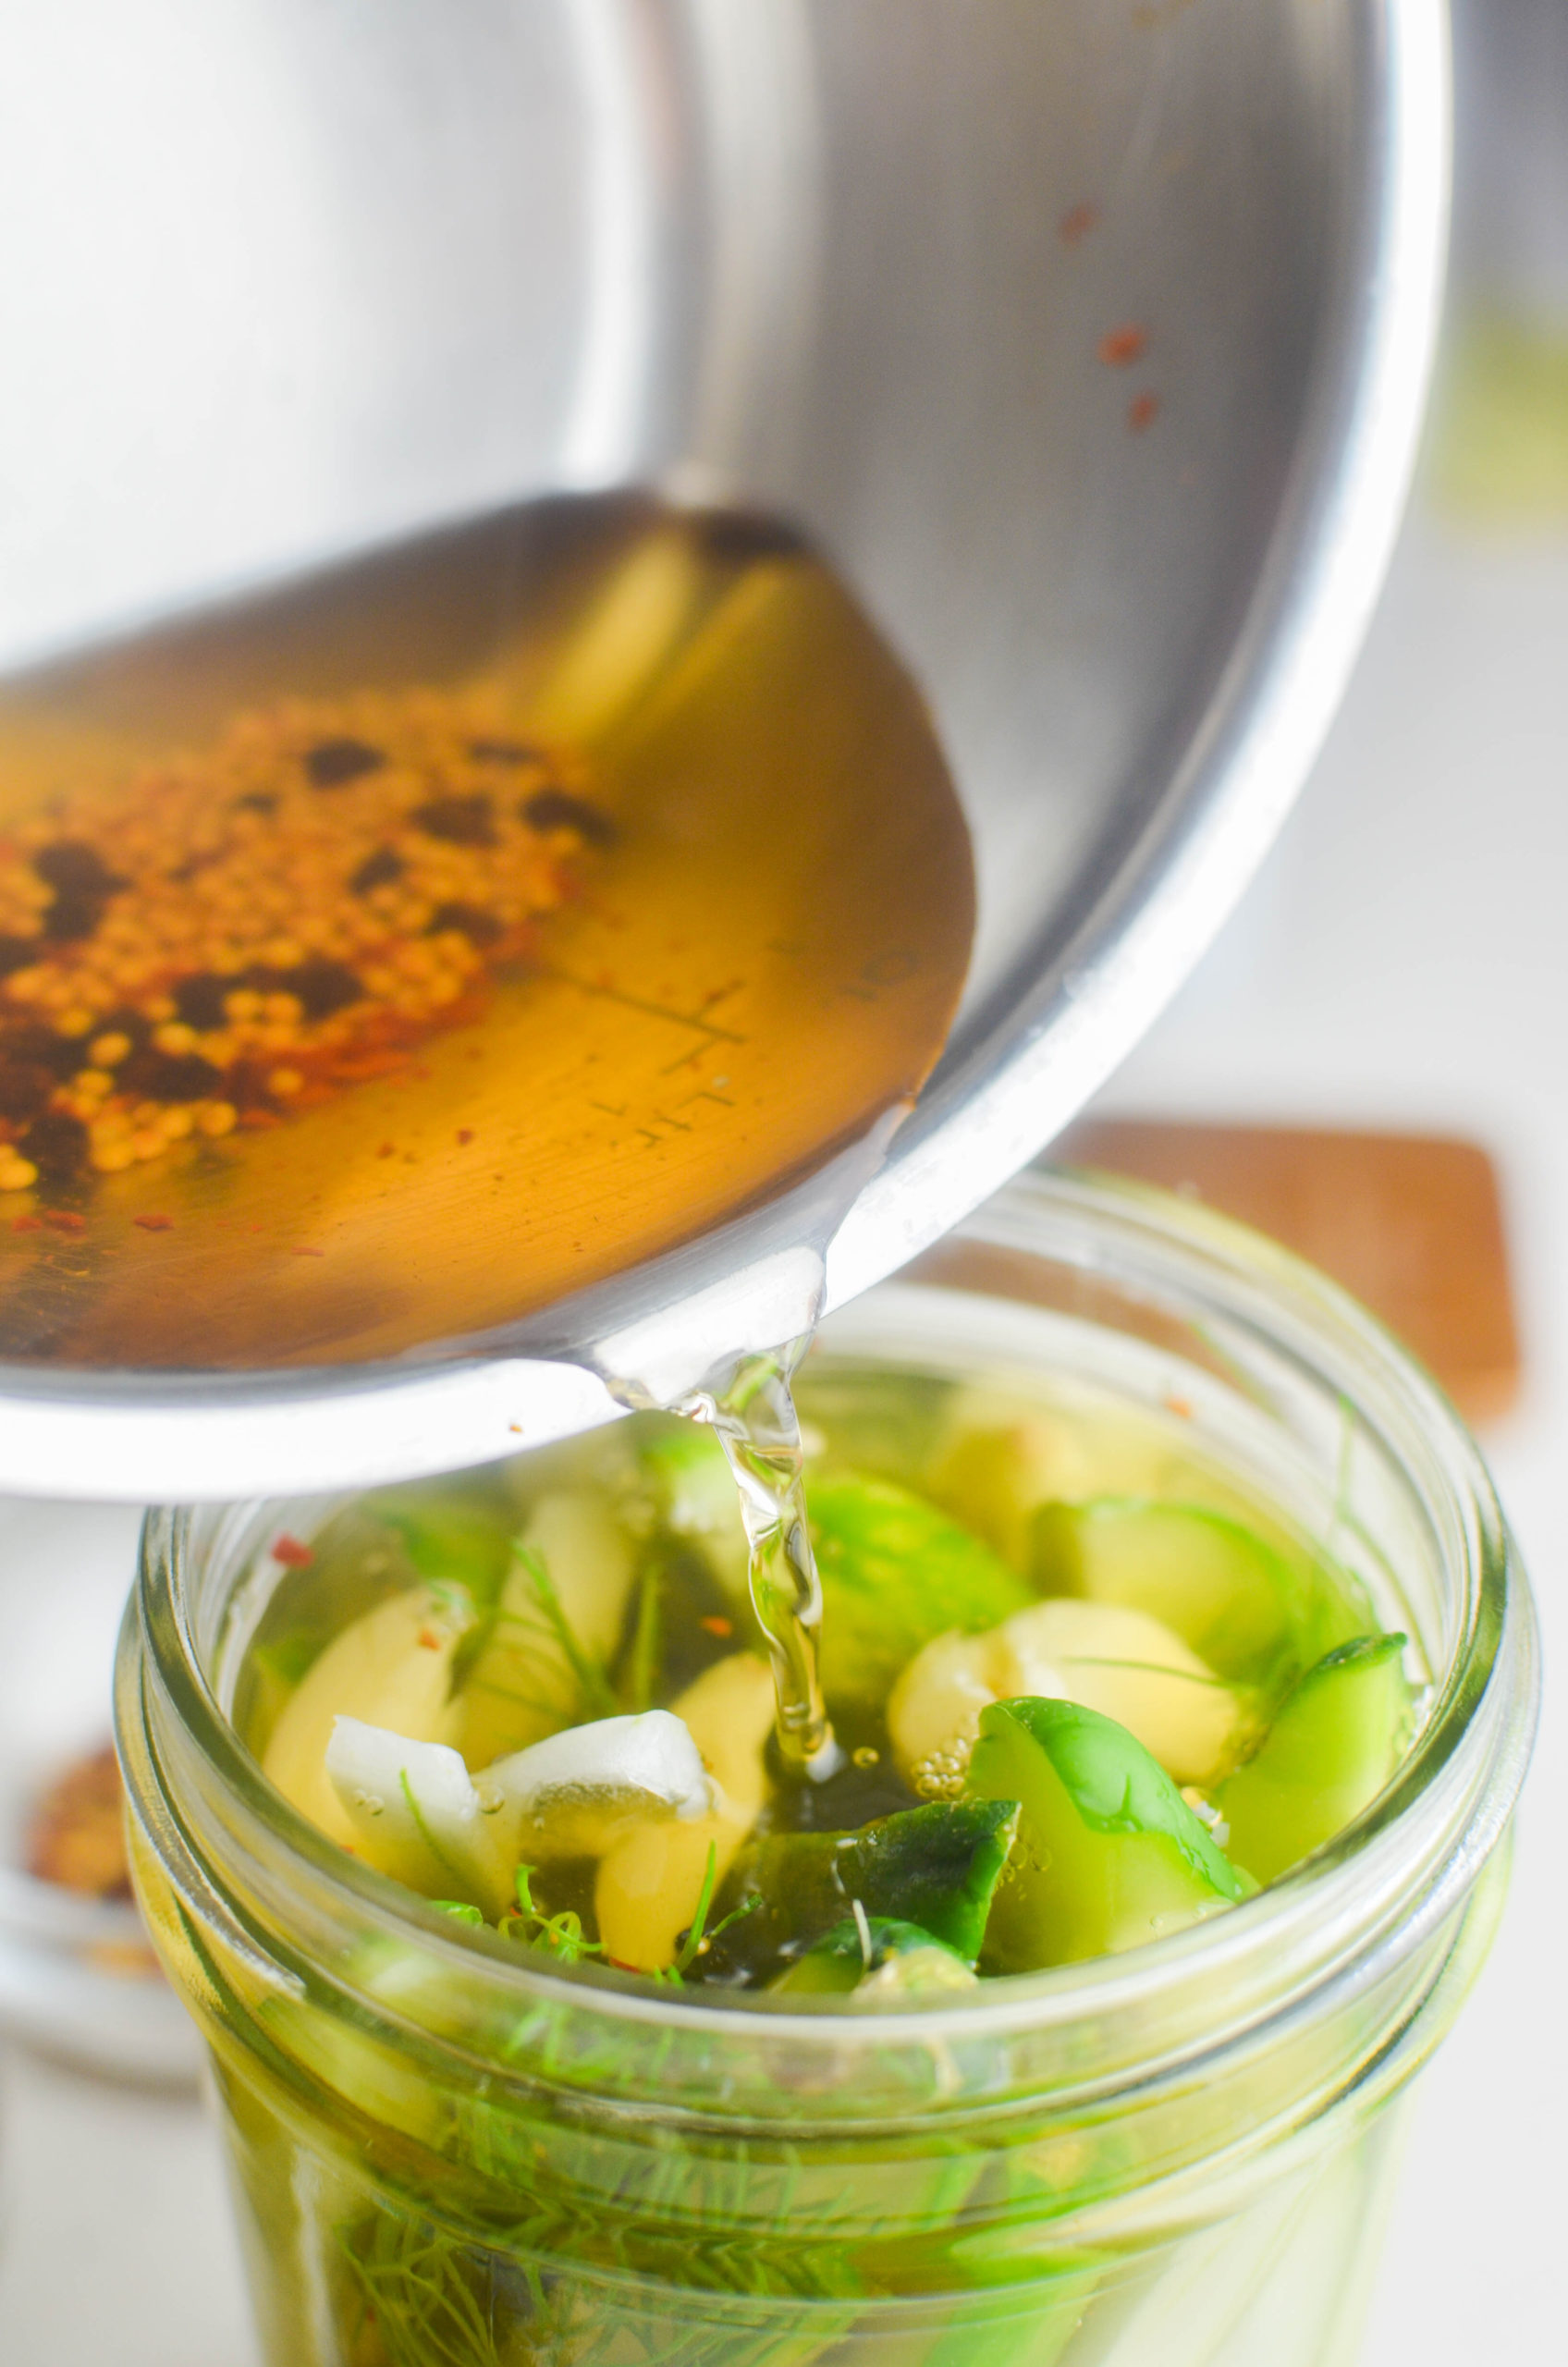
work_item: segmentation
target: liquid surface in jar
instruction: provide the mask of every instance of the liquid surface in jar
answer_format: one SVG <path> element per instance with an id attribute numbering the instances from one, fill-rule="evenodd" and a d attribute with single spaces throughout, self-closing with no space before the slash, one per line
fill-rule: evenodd
<path id="1" fill-rule="evenodd" d="M 1192 1448 L 1182 1422 L 1097 1397 L 815 1356 L 798 1377 L 821 1616 L 820 1689 L 837 1743 L 831 1763 L 806 1769 L 778 1748 L 769 1643 L 747 1584 L 752 1557 L 724 1453 L 701 1424 L 647 1415 L 489 1473 L 366 1497 L 312 1536 L 270 1541 L 276 1586 L 240 1665 L 234 1717 L 275 1784 L 338 1843 L 469 1924 L 566 1965 L 605 1965 L 674 1987 L 882 2001 L 1127 1950 L 1229 1909 L 1328 1842 L 1383 1789 L 1409 1739 L 1414 1700 L 1407 1637 L 1384 1630 L 1358 1578 Z"/>
<path id="2" fill-rule="evenodd" d="M 913 1097 L 941 1048 L 966 968 L 974 908 L 967 830 L 918 693 L 840 584 L 790 535 L 766 522 L 619 497 L 552 502 L 453 530 L 9 683 L 0 704 L 0 1357 L 86 1366 L 258 1368 L 372 1359 L 496 1331 L 692 1238 L 824 1164 Z"/>

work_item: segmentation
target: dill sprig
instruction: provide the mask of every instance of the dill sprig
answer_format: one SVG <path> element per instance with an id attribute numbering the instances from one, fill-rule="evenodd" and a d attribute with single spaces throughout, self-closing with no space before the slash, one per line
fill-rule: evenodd
<path id="1" fill-rule="evenodd" d="M 502 1918 L 498 1928 L 503 1937 L 521 1940 L 529 1948 L 541 1949 L 563 1964 L 574 1964 L 583 1956 L 603 1954 L 603 1944 L 586 1939 L 579 1915 L 570 1908 L 549 1916 L 533 1899 L 532 1880 L 539 1869 L 524 1864 L 518 1867 L 514 1883 L 519 1907 Z"/>
<path id="2" fill-rule="evenodd" d="M 461 1869 L 453 1863 L 432 1832 L 415 1795 L 406 1767 L 399 1771 L 398 1782 L 400 1793 L 421 1841 L 435 1863 L 447 1873 L 462 1879 Z"/>
<path id="3" fill-rule="evenodd" d="M 601 1665 L 581 1644 L 561 1604 L 542 1551 L 520 1542 L 514 1547 L 516 1560 L 530 1586 L 548 1630 L 552 1634 L 576 1682 L 584 1706 L 599 1718 L 617 1714 L 621 1708 Z M 529 1625 L 514 1613 L 501 1613 L 499 1624 Z"/>
<path id="4" fill-rule="evenodd" d="M 626 1686 L 628 1707 L 634 1712 L 644 1712 L 654 1705 L 662 1657 L 663 1635 L 663 1569 L 656 1559 L 649 1559 L 642 1573 L 635 1627 L 631 1640 Z"/>
<path id="5" fill-rule="evenodd" d="M 722 1932 L 751 1913 L 762 1903 L 759 1894 L 749 1896 L 708 1932 L 705 1925 L 717 1883 L 717 1845 L 710 1842 L 704 1878 L 692 1922 L 671 1965 L 654 1970 L 652 1977 L 664 1985 L 683 1986 L 686 1971 Z"/>

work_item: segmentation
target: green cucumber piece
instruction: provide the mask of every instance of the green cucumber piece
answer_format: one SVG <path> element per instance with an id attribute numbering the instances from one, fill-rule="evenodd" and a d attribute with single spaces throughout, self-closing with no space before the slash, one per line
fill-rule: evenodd
<path id="1" fill-rule="evenodd" d="M 748 1600 L 749 1547 L 741 1517 L 738 1485 L 713 1430 L 692 1420 L 684 1420 L 644 1440 L 639 1453 L 639 1469 L 652 1499 L 655 1519 L 668 1533 L 700 1551 L 729 1597 L 742 1604 Z"/>
<path id="2" fill-rule="evenodd" d="M 511 1561 L 516 1517 L 509 1505 L 468 1490 L 434 1488 L 403 1495 L 396 1502 L 372 1500 L 370 1510 L 396 1532 L 413 1572 L 427 1583 L 461 1585 L 481 1613 L 494 1607 Z"/>
<path id="3" fill-rule="evenodd" d="M 1261 1883 L 1268 1883 L 1332 1837 L 1367 1807 L 1391 1775 L 1408 1735 L 1412 1695 L 1401 1663 L 1406 1636 L 1394 1633 L 1357 1637 L 1330 1650 L 1302 1677 L 1278 1713 L 1257 1752 L 1219 1787 L 1215 1803 L 1230 1827 L 1228 1851 Z"/>
<path id="4" fill-rule="evenodd" d="M 456 1488 L 425 1483 L 349 1505 L 310 1537 L 312 1558 L 306 1566 L 290 1569 L 271 1599 L 244 1657 L 234 1700 L 233 1717 L 255 1755 L 263 1755 L 278 1719 L 314 1663 L 348 1626 L 419 1579 L 451 1604 L 484 1615 L 493 1608 L 510 1554 L 514 1519 L 498 1490 L 485 1488 L 466 1500 Z M 483 1631 L 475 1625 L 455 1664 L 459 1678 Z"/>
<path id="5" fill-rule="evenodd" d="M 635 1544 L 602 1495 L 580 1489 L 550 1491 L 534 1500 L 494 1609 L 459 1675 L 458 1744 L 471 1767 L 480 1769 L 579 1720 L 614 1715 L 619 1708 L 606 1672 L 620 1641 L 635 1575 Z"/>
<path id="6" fill-rule="evenodd" d="M 983 1712 L 965 1788 L 969 1797 L 1022 1803 L 1018 1846 L 993 1905 L 984 1944 L 986 1970 L 1011 1974 L 1129 1949 L 1182 1928 L 1242 1898 L 1246 1886 L 1158 1762 L 1128 1731 L 1102 1714 L 1061 1699 L 1025 1699 L 994 1705 Z"/>
<path id="7" fill-rule="evenodd" d="M 1031 1528 L 1031 1573 L 1042 1591 L 1138 1608 L 1162 1620 L 1221 1678 L 1268 1686 L 1292 1656 L 1296 1621 L 1305 1609 L 1300 1587 L 1285 1560 L 1243 1523 L 1201 1506 L 1108 1496 L 1079 1504 L 1054 1502 L 1036 1508 Z"/>
<path id="8" fill-rule="evenodd" d="M 955 1386 L 947 1377 L 813 1355 L 796 1377 L 794 1395 L 808 1438 L 808 1456 L 815 1471 L 855 1472 L 919 1490 L 936 1454 L 946 1409 Z"/>
<path id="9" fill-rule="evenodd" d="M 987 1546 L 928 1502 L 890 1482 L 858 1476 L 821 1479 L 810 1493 L 813 1529 L 824 1602 L 821 1674 L 827 1700 L 882 1706 L 899 1673 L 928 1641 L 949 1630 L 986 1631 L 1035 1600 L 1031 1590 Z"/>
<path id="10" fill-rule="evenodd" d="M 764 1835 L 749 1850 L 732 1886 L 737 1900 L 756 1894 L 761 1903 L 719 1938 L 704 1962 L 710 1977 L 716 1969 L 775 1972 L 839 1924 L 857 1900 L 867 1916 L 913 1923 L 972 1967 L 979 1954 L 992 1901 L 1018 1827 L 1016 1800 L 937 1801 L 890 1815 L 852 1833 L 784 1833 Z"/>
<path id="11" fill-rule="evenodd" d="M 1295 1625 L 1296 1666 L 1290 1676 L 1292 1684 L 1334 1649 L 1378 1632 L 1373 1601 L 1363 1581 L 1343 1565 L 1317 1555 L 1307 1568 L 1304 1612 Z"/>
<path id="12" fill-rule="evenodd" d="M 773 1992 L 804 1995 L 845 1994 L 868 1986 L 885 1993 L 913 1993 L 919 1990 L 973 1987 L 976 1975 L 963 1959 L 920 1926 L 894 1919 L 867 1917 L 864 1928 L 851 1916 L 834 1927 L 768 1985 Z"/>

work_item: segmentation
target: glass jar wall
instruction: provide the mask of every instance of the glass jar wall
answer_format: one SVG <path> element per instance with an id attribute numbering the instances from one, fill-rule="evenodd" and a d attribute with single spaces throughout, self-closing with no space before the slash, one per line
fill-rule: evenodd
<path id="1" fill-rule="evenodd" d="M 267 2358 L 278 2367 L 1333 2367 L 1352 2355 L 1406 2080 L 1447 2029 L 1486 1948 L 1501 1898 L 1503 1835 L 1527 1754 L 1536 1681 L 1530 1601 L 1476 1451 L 1433 1388 L 1373 1322 L 1323 1282 L 1250 1235 L 1160 1196 L 1068 1177 L 1034 1177 L 1009 1189 L 907 1279 L 876 1291 L 827 1326 L 819 1354 L 942 1374 L 1089 1387 L 1167 1425 L 1350 1567 L 1428 1672 L 1416 1738 L 1390 1785 L 1358 1821 L 1282 1882 L 1217 1919 L 1138 1951 L 866 2014 L 779 1998 L 658 1992 L 610 1969 L 557 1970 L 492 1935 L 465 1933 L 337 1849 L 271 1790 L 228 1722 L 240 1656 L 279 1573 L 264 1550 L 280 1527 L 307 1536 L 332 1507 L 295 1502 L 153 1515 L 122 1649 L 117 1696 L 140 1890 L 159 1947 L 211 2047 Z"/>

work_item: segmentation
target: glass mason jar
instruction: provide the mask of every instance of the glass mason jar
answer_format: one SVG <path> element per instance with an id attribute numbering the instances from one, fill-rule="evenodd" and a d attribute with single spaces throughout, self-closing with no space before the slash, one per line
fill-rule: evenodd
<path id="1" fill-rule="evenodd" d="M 1138 1951 L 866 2014 L 793 2000 L 658 1993 L 602 1968 L 565 1976 L 492 1934 L 469 1935 L 337 1849 L 271 1790 L 226 1715 L 242 1650 L 277 1574 L 266 1543 L 324 1516 L 321 1501 L 153 1514 L 120 1655 L 117 1710 L 140 1891 L 156 1942 L 210 2046 L 267 2359 L 276 2367 L 1321 2367 L 1351 2358 L 1397 2138 L 1396 2098 L 1453 2017 L 1491 1938 L 1503 1886 L 1503 1836 L 1528 1753 L 1537 1679 L 1530 1600 L 1482 1465 L 1448 1404 L 1376 1323 L 1319 1277 L 1257 1238 L 1165 1196 L 1083 1177 L 1035 1174 L 1009 1189 L 911 1272 L 827 1324 L 822 1351 L 998 1379 L 1048 1375 L 1117 1392 L 1232 1472 L 1360 1576 L 1385 1623 L 1409 1631 L 1430 1675 L 1412 1750 L 1372 1809 L 1295 1872 L 1231 1912 Z"/>

